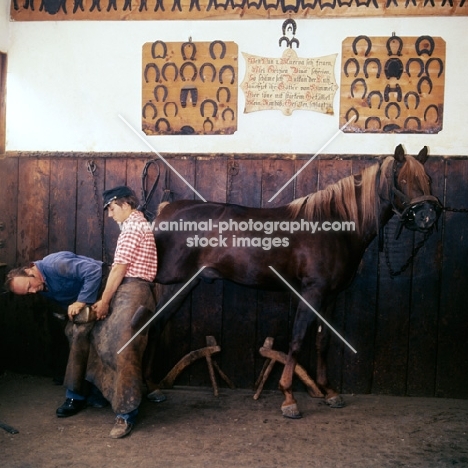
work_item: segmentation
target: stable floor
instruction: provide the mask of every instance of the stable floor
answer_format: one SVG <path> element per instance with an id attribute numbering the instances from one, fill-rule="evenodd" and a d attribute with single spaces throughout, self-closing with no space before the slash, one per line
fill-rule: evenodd
<path id="1" fill-rule="evenodd" d="M 146 400 L 142 403 L 138 422 L 131 435 L 116 441 L 108 437 L 115 417 L 109 407 L 102 409 L 88 408 L 71 418 L 57 419 L 54 410 L 64 402 L 64 389 L 48 378 L 7 373 L 0 377 L 0 421 L 20 431 L 13 435 L 0 428 L 0 456 L 2 466 L 9 468 L 73 467 L 192 468 L 204 467 L 293 468 L 318 467 L 345 468 L 468 466 L 468 400 L 461 400 L 364 395 L 345 395 L 347 406 L 341 409 L 330 409 L 319 399 L 313 399 L 304 392 L 297 392 L 297 399 L 304 418 L 291 421 L 282 417 L 280 411 L 282 395 L 275 391 L 264 391 L 256 402 L 251 391 L 222 389 L 216 398 L 209 388 L 179 387 L 166 391 L 167 401 L 157 404 Z"/>

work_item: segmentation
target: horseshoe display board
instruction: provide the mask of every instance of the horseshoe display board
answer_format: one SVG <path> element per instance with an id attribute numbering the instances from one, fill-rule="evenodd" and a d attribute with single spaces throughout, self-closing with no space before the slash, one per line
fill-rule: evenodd
<path id="1" fill-rule="evenodd" d="M 143 45 L 142 76 L 142 130 L 148 135 L 189 135 L 232 134 L 237 130 L 238 48 L 236 43 L 216 40 L 211 42 L 165 42 L 159 40 Z"/>
<path id="2" fill-rule="evenodd" d="M 445 65 L 445 41 L 439 37 L 424 36 L 416 37 L 399 37 L 394 35 L 389 37 L 374 37 L 362 36 L 347 38 L 342 42 L 342 58 L 340 108 L 340 127 L 353 118 L 352 122 L 342 131 L 350 133 L 437 133 L 442 130 L 444 103 Z"/>
<path id="3" fill-rule="evenodd" d="M 444 16 L 468 16 L 468 2 L 464 0 L 396 0 L 332 0 L 270 0 L 266 1 L 254 0 L 94 0 L 11 0 L 11 17 L 13 21 L 113 20 L 179 20 L 234 19 L 238 20 L 247 19 L 295 18 L 299 19 L 321 17 L 341 17 Z"/>

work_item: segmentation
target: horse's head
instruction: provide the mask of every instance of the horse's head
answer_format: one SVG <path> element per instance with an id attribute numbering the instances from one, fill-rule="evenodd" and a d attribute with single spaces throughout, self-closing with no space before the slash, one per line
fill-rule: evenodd
<path id="1" fill-rule="evenodd" d="M 393 164 L 389 165 L 387 172 L 388 196 L 394 212 L 399 218 L 400 222 L 400 226 L 397 232 L 397 238 L 403 226 L 411 230 L 416 230 L 422 232 L 430 232 L 437 223 L 438 219 L 442 211 L 442 206 L 439 200 L 431 194 L 430 179 L 423 166 L 428 157 L 427 150 L 425 146 L 416 157 L 406 156 L 402 145 L 398 145 L 395 150 Z"/>

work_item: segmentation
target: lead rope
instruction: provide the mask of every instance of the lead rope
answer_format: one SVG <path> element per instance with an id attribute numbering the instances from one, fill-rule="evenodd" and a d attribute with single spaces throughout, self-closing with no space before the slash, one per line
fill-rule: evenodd
<path id="1" fill-rule="evenodd" d="M 96 175 L 97 167 L 94 161 L 90 160 L 91 161 L 87 161 L 87 170 L 90 174 L 92 178 L 93 184 L 93 192 L 96 214 L 101 235 L 101 240 L 102 258 L 104 263 L 107 263 L 108 258 L 105 243 L 104 236 L 103 215 L 102 211 L 99 206 L 99 200 L 97 186 Z"/>
<path id="2" fill-rule="evenodd" d="M 411 255 L 399 270 L 393 270 L 391 265 L 388 244 L 389 246 L 388 235 L 388 227 L 384 228 L 385 238 L 385 249 L 384 249 L 386 264 L 388 268 L 391 279 L 393 279 L 401 274 L 413 263 L 414 259 L 419 251 L 424 245 L 431 235 L 434 229 L 432 229 L 424 234 L 424 238 L 415 246 L 413 248 Z"/>
<path id="3" fill-rule="evenodd" d="M 429 231 L 424 234 L 424 238 L 415 246 L 413 248 L 411 255 L 399 270 L 394 270 L 391 266 L 389 251 L 388 244 L 389 246 L 388 237 L 388 227 L 384 228 L 385 238 L 385 249 L 384 249 L 386 264 L 388 268 L 391 279 L 392 279 L 401 274 L 413 263 L 414 259 L 419 251 L 430 237 L 434 230 L 433 228 Z M 455 212 L 460 213 L 468 213 L 468 209 L 460 209 L 448 207 L 444 207 L 443 211 Z"/>

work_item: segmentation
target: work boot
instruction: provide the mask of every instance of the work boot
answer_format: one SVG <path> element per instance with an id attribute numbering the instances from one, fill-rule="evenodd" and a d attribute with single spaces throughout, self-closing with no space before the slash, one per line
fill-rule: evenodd
<path id="1" fill-rule="evenodd" d="M 57 417 L 67 417 L 72 416 L 76 414 L 83 409 L 86 408 L 86 400 L 80 400 L 69 398 L 67 398 L 65 402 L 56 410 Z"/>
<path id="2" fill-rule="evenodd" d="M 129 434 L 133 428 L 133 424 L 120 417 L 117 417 L 113 428 L 109 434 L 110 438 L 117 439 L 122 438 Z"/>

